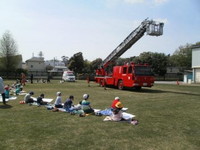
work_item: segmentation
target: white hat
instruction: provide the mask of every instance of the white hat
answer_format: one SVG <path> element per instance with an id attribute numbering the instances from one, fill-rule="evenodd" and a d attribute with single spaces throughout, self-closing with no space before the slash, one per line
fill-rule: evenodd
<path id="1" fill-rule="evenodd" d="M 120 100 L 120 98 L 119 97 L 115 97 L 115 100 Z"/>
<path id="2" fill-rule="evenodd" d="M 61 92 L 57 92 L 57 96 L 60 96 L 61 94 Z"/>
<path id="3" fill-rule="evenodd" d="M 84 94 L 83 97 L 83 99 L 87 100 L 89 98 L 89 94 Z"/>

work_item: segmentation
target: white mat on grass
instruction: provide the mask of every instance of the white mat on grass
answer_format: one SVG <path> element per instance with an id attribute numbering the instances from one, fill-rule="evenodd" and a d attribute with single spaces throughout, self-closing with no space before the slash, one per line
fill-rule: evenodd
<path id="1" fill-rule="evenodd" d="M 127 108 L 122 108 L 121 110 L 124 112 L 125 112 L 129 109 Z M 94 111 L 95 113 L 101 111 L 101 109 L 94 109 Z"/>
<path id="2" fill-rule="evenodd" d="M 16 100 L 18 98 L 16 96 L 13 96 L 9 97 L 9 100 Z"/>
<path id="3" fill-rule="evenodd" d="M 124 120 L 128 120 L 136 117 L 135 116 L 135 115 L 128 113 L 124 112 L 129 109 L 127 108 L 122 108 L 122 112 L 123 110 L 122 114 L 122 118 L 126 119 Z M 101 111 L 101 109 L 94 109 L 94 111 L 95 113 Z"/>
<path id="4" fill-rule="evenodd" d="M 115 121 L 118 122 L 129 122 L 136 116 L 128 113 L 123 112 L 122 114 L 122 118 L 126 120 Z M 113 121 L 111 116 L 106 116 L 106 119 L 105 117 L 103 121 Z"/>
<path id="5" fill-rule="evenodd" d="M 123 117 L 126 121 L 127 120 L 131 119 L 135 117 L 136 116 L 129 113 L 123 112 L 122 115 L 122 119 Z"/>
<path id="6" fill-rule="evenodd" d="M 101 109 L 94 109 L 94 111 L 95 113 L 101 111 Z"/>
<path id="7" fill-rule="evenodd" d="M 127 108 L 122 108 L 122 111 L 127 111 L 129 109 Z"/>
<path id="8" fill-rule="evenodd" d="M 16 100 L 18 98 L 16 97 L 12 96 L 14 97 L 6 98 L 6 102 L 10 100 Z M 0 102 L 3 102 L 2 97 L 0 94 Z"/>
<path id="9" fill-rule="evenodd" d="M 63 108 L 59 108 L 58 107 L 59 111 L 65 112 L 67 111 Z"/>
<path id="10" fill-rule="evenodd" d="M 53 101 L 53 99 L 47 98 L 45 98 L 41 99 L 45 102 L 49 103 Z M 37 101 L 37 98 L 33 97 L 32 97 L 34 101 Z"/>
<path id="11" fill-rule="evenodd" d="M 47 98 L 43 98 L 43 99 L 44 102 L 48 102 L 49 103 L 53 101 L 53 99 Z"/>
<path id="12" fill-rule="evenodd" d="M 1 95 L 0 96 L 0 102 L 3 102 Z M 8 99 L 5 100 L 6 102 L 10 100 Z"/>
<path id="13" fill-rule="evenodd" d="M 28 94 L 26 93 L 20 93 L 18 94 L 22 96 Z"/>

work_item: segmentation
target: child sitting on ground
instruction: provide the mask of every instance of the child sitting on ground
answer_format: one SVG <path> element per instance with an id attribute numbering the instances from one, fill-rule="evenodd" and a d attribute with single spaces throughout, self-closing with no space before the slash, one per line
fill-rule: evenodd
<path id="1" fill-rule="evenodd" d="M 68 112 L 72 112 L 73 111 L 73 107 L 72 103 L 73 105 L 74 96 L 72 95 L 71 94 L 64 104 L 64 109 Z"/>
<path id="2" fill-rule="evenodd" d="M 104 120 L 105 121 L 125 121 L 134 125 L 137 125 L 138 124 L 138 120 L 136 120 L 133 118 L 129 118 L 128 120 L 124 118 L 123 119 L 123 114 L 122 110 L 123 106 L 121 102 L 120 103 L 120 99 L 119 97 L 115 97 L 115 98 L 112 103 L 111 106 L 111 108 L 109 112 L 108 110 L 107 114 L 110 114 L 110 112 L 111 111 L 111 115 L 107 116 Z M 103 110 L 102 113 L 101 111 L 99 111 L 103 114 Z"/>
<path id="3" fill-rule="evenodd" d="M 57 92 L 57 97 L 54 104 L 55 104 L 55 108 L 63 108 L 62 103 L 62 101 L 61 92 Z"/>
<path id="4" fill-rule="evenodd" d="M 46 105 L 48 103 L 43 101 L 44 95 L 44 94 L 41 94 L 37 99 L 37 104 L 40 105 Z"/>
<path id="5" fill-rule="evenodd" d="M 33 93 L 35 92 L 30 91 L 32 92 L 29 92 L 29 93 L 25 95 L 24 99 L 25 103 L 29 103 L 30 104 L 34 102 L 33 98 L 30 97 L 35 94 Z"/>
<path id="6" fill-rule="evenodd" d="M 112 103 L 111 108 L 112 106 L 112 112 L 113 110 L 111 117 L 112 120 L 114 121 L 118 121 L 123 120 L 122 115 L 123 117 L 121 109 L 123 108 L 123 106 L 121 102 L 120 103 L 120 98 L 119 97 L 115 97 L 115 99 Z"/>
<path id="7" fill-rule="evenodd" d="M 121 102 L 119 97 L 115 97 L 115 98 L 112 102 L 111 107 L 104 110 L 102 110 L 96 113 L 96 115 L 100 115 L 98 116 L 104 115 L 108 116 L 112 115 L 113 111 L 113 110 L 118 111 L 118 110 L 123 108 L 123 106 Z"/>
<path id="8" fill-rule="evenodd" d="M 8 85 L 6 85 L 4 89 L 5 89 L 5 98 L 9 98 L 10 96 L 10 86 Z"/>
<path id="9" fill-rule="evenodd" d="M 20 87 L 22 86 L 20 84 L 16 84 L 15 87 L 15 94 L 18 95 L 19 95 L 19 94 L 21 90 Z"/>
<path id="10" fill-rule="evenodd" d="M 86 113 L 87 114 L 94 113 L 94 110 L 91 108 L 90 103 L 88 100 L 89 96 L 89 94 L 84 94 L 83 97 L 83 99 L 81 103 L 81 107 L 85 114 Z"/>

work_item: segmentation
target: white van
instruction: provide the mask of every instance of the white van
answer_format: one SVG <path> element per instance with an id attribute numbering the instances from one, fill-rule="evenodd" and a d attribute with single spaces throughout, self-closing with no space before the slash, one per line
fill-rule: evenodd
<path id="1" fill-rule="evenodd" d="M 63 74 L 62 78 L 64 81 L 68 81 L 75 82 L 75 76 L 73 71 L 64 71 Z"/>

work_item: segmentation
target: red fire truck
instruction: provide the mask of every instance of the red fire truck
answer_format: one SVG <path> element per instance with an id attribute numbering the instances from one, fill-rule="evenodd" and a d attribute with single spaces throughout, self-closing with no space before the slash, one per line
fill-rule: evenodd
<path id="1" fill-rule="evenodd" d="M 144 35 L 145 31 L 148 35 L 155 36 L 159 36 L 163 34 L 163 29 L 164 23 L 154 21 L 147 18 L 133 31 L 129 34 L 127 38 L 115 49 L 111 52 L 111 53 L 102 63 L 96 71 L 95 82 L 102 86 L 111 86 L 118 87 L 118 89 L 124 89 L 124 87 L 128 87 L 132 88 L 141 89 L 141 87 L 152 87 L 154 83 L 154 77 L 152 72 L 151 71 L 151 67 L 147 64 L 140 64 L 128 63 L 122 66 L 114 66 L 112 69 L 112 74 L 107 71 L 108 66 L 111 64 L 125 52 Z"/>

